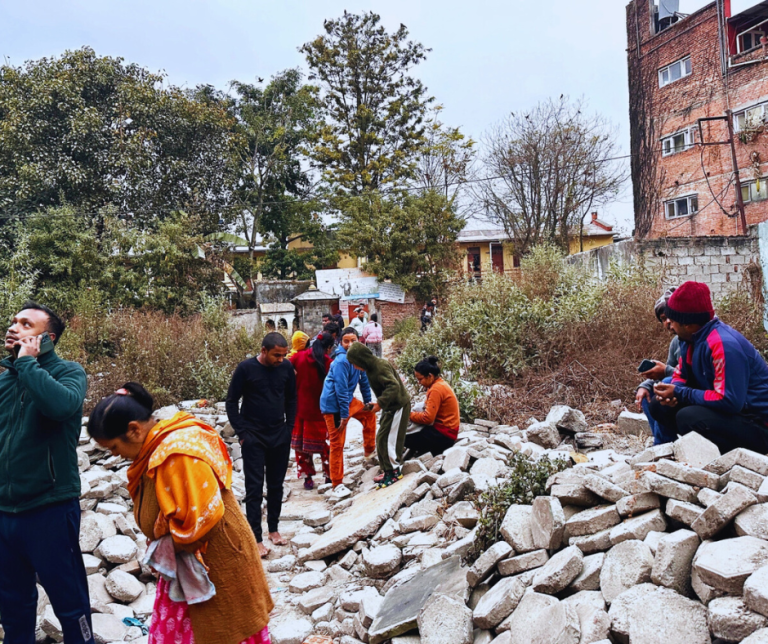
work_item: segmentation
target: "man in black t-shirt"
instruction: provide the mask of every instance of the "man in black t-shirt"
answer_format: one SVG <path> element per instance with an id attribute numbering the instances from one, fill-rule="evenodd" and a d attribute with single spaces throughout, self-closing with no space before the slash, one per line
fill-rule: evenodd
<path id="1" fill-rule="evenodd" d="M 283 496 L 283 484 L 288 467 L 292 431 L 296 414 L 296 381 L 293 366 L 285 359 L 289 344 L 281 334 L 273 332 L 265 335 L 259 355 L 241 362 L 235 370 L 226 399 L 226 409 L 229 420 L 239 439 L 242 449 L 246 491 L 246 514 L 257 541 L 261 556 L 265 557 L 269 551 L 263 543 L 261 520 L 263 488 L 266 472 L 267 492 L 267 518 L 269 538 L 275 545 L 286 545 L 287 541 L 280 535 L 278 528 Z"/>

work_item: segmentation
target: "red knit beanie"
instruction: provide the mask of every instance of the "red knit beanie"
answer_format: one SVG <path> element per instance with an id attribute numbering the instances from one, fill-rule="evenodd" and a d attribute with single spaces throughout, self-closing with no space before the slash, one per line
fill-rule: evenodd
<path id="1" fill-rule="evenodd" d="M 692 324 L 705 325 L 715 317 L 709 288 L 706 284 L 692 281 L 687 281 L 674 291 L 667 302 L 666 315 L 671 320 L 683 324 Z"/>

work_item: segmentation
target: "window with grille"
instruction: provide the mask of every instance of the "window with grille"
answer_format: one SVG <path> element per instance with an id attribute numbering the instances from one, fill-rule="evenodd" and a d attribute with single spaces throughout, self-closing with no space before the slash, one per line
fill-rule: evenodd
<path id="1" fill-rule="evenodd" d="M 698 212 L 698 195 L 689 195 L 684 197 L 680 197 L 665 203 L 665 211 L 667 219 L 673 219 L 688 216 Z"/>

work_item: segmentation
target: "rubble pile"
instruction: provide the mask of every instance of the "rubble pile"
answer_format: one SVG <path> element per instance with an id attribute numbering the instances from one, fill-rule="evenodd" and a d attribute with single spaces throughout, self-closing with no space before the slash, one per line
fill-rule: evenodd
<path id="1" fill-rule="evenodd" d="M 542 423 L 532 419 L 526 430 L 482 420 L 462 425 L 456 445 L 437 458 L 429 454 L 403 464 L 404 480 L 378 491 L 372 478 L 380 471 L 364 461 L 362 446 L 352 441 L 345 451 L 347 498 L 334 498 L 326 484 L 308 492 L 289 470 L 280 531 L 291 540 L 288 546 L 275 546 L 264 564 L 276 606 L 269 625 L 273 644 L 302 644 L 309 637 L 337 644 L 560 644 L 685 642 L 691 644 L 722 642 L 768 643 L 768 456 L 740 449 L 721 456 L 714 445 L 697 434 L 629 456 L 601 447 L 600 432 L 589 431 L 582 412 L 558 405 Z M 149 641 L 136 622 L 124 623 L 126 617 L 150 623 L 156 579 L 140 562 L 148 545 L 135 523 L 126 484 L 128 463 L 101 450 L 83 431 L 78 449 L 82 484 L 81 544 L 91 595 L 96 642 Z M 464 561 L 474 542 L 479 515 L 469 496 L 503 482 L 512 474 L 506 462 L 513 453 L 571 459 L 574 446 L 590 450 L 587 460 L 550 477 L 546 495 L 508 509 L 501 525 L 501 539 L 469 566 Z M 242 501 L 244 494 L 240 448 L 221 406 L 188 409 L 219 430 L 234 461 L 233 491 Z M 60 627 L 40 587 L 38 642 L 62 641 Z M 638 418 L 626 418 L 627 433 L 647 431 Z M 173 406 L 158 412 L 164 418 L 178 410 Z"/>

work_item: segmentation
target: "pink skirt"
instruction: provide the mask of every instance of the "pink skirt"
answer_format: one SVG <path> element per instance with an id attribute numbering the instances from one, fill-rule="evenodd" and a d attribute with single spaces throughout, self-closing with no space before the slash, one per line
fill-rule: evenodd
<path id="1" fill-rule="evenodd" d="M 189 613 L 187 602 L 175 602 L 170 599 L 168 592 L 170 584 L 162 576 L 158 583 L 151 625 L 149 632 L 149 644 L 195 644 L 191 621 Z M 242 641 L 241 644 L 271 644 L 268 628 L 266 625 L 262 631 Z"/>

